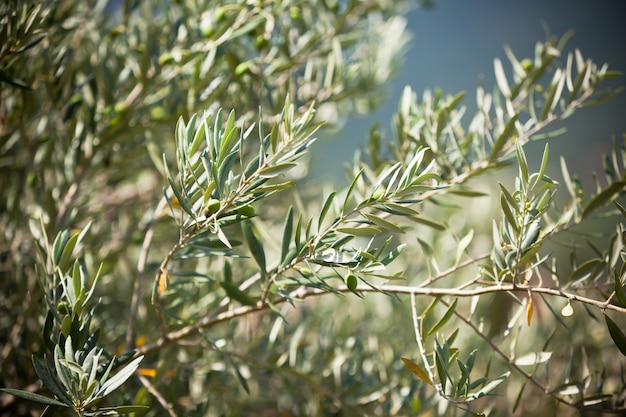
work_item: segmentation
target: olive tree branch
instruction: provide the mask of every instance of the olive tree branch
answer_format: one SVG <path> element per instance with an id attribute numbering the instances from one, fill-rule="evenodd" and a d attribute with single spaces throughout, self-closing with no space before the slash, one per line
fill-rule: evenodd
<path id="1" fill-rule="evenodd" d="M 611 304 L 606 301 L 600 301 L 554 288 L 527 286 L 529 285 L 498 284 L 476 289 L 462 290 L 451 288 L 423 288 L 415 286 L 386 285 L 380 286 L 374 286 L 370 284 L 359 284 L 354 291 L 360 293 L 370 292 L 392 294 L 418 295 L 436 297 L 444 296 L 459 297 L 470 297 L 493 293 L 513 292 L 546 294 L 594 306 L 604 311 L 608 310 L 626 314 L 626 308 Z M 157 351 L 164 347 L 186 338 L 196 336 L 200 331 L 248 314 L 269 309 L 269 304 L 259 303 L 253 306 L 242 306 L 220 313 L 205 316 L 197 322 L 174 331 L 169 332 L 163 337 L 156 341 L 142 346 L 137 349 L 137 355 L 148 355 Z M 290 298 L 280 297 L 272 301 L 272 305 L 278 305 L 294 299 L 302 299 L 338 293 L 347 293 L 352 292 L 346 285 L 339 285 L 331 291 L 323 289 L 301 287 L 290 294 Z"/>

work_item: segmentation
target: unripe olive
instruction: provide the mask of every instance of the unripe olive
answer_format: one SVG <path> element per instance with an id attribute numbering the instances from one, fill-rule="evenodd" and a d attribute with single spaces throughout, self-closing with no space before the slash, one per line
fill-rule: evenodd
<path id="1" fill-rule="evenodd" d="M 163 66 L 164 65 L 172 63 L 174 60 L 174 58 L 172 54 L 170 53 L 164 53 L 166 54 L 161 55 L 158 60 L 159 65 Z"/>
<path id="2" fill-rule="evenodd" d="M 219 200 L 211 198 L 207 203 L 205 214 L 207 217 L 213 214 L 218 211 L 221 205 L 221 203 Z"/>
<path id="3" fill-rule="evenodd" d="M 246 73 L 250 72 L 250 66 L 249 62 L 245 61 L 240 63 L 236 66 L 234 71 L 235 75 L 240 76 Z"/>
<path id="4" fill-rule="evenodd" d="M 247 205 L 238 209 L 237 212 L 242 215 L 247 217 L 251 217 L 255 215 L 255 210 L 251 205 Z"/>
<path id="5" fill-rule="evenodd" d="M 66 302 L 65 301 L 61 301 L 57 306 L 57 310 L 59 314 L 61 314 L 66 315 L 70 313 L 69 304 Z"/>
<path id="6" fill-rule="evenodd" d="M 268 44 L 269 46 L 269 41 L 265 36 L 264 34 L 259 34 L 255 39 L 255 43 L 256 47 L 260 50 L 267 48 Z"/>
<path id="7" fill-rule="evenodd" d="M 373 200 L 377 200 L 381 199 L 384 195 L 384 191 L 380 188 L 378 188 L 373 192 L 372 197 Z"/>
<path id="8" fill-rule="evenodd" d="M 293 20 L 297 20 L 301 17 L 301 13 L 299 7 L 295 6 L 291 6 L 289 11 L 290 15 L 290 16 Z"/>
<path id="9" fill-rule="evenodd" d="M 347 286 L 349 290 L 354 291 L 356 290 L 358 282 L 357 278 L 355 275 L 350 273 L 344 279 Z"/>
<path id="10" fill-rule="evenodd" d="M 70 315 L 66 315 L 63 319 L 61 325 L 61 333 L 66 337 L 70 334 L 72 323 L 72 319 Z"/>
<path id="11" fill-rule="evenodd" d="M 226 8 L 224 7 L 219 7 L 215 12 L 215 20 L 216 18 L 217 22 L 221 22 L 225 19 L 226 15 Z"/>

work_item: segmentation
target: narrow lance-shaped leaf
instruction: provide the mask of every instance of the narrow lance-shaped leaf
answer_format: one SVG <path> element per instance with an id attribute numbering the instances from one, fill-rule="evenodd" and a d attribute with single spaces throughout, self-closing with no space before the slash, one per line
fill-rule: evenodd
<path id="1" fill-rule="evenodd" d="M 116 389 L 120 386 L 134 373 L 142 359 L 143 359 L 143 355 L 138 357 L 132 361 L 116 374 L 105 382 L 104 383 L 96 395 L 96 398 L 103 397 L 107 395 Z M 85 406 L 88 407 L 89 403 Z"/>
<path id="2" fill-rule="evenodd" d="M 605 319 L 610 335 L 613 340 L 615 344 L 623 355 L 626 356 L 626 337 L 618 325 L 611 319 L 605 314 Z"/>
<path id="3" fill-rule="evenodd" d="M 363 213 L 363 216 L 367 218 L 370 222 L 388 231 L 403 234 L 406 232 L 401 228 L 395 224 L 380 217 L 367 213 Z"/>
<path id="4" fill-rule="evenodd" d="M 519 366 L 533 366 L 542 363 L 546 362 L 552 357 L 552 352 L 547 352 L 544 351 L 540 352 L 532 352 L 521 357 L 516 359 L 514 363 Z"/>
<path id="5" fill-rule="evenodd" d="M 322 224 L 327 213 L 331 206 L 335 196 L 336 196 L 336 192 L 333 191 L 327 198 L 323 206 L 318 218 L 318 229 L 321 229 L 322 225 Z"/>
<path id="6" fill-rule="evenodd" d="M 455 299 L 446 312 L 438 322 L 428 331 L 428 335 L 431 335 L 436 332 L 446 324 L 452 316 L 454 314 L 456 307 L 458 299 Z"/>
<path id="7" fill-rule="evenodd" d="M 60 401 L 38 394 L 26 391 L 16 389 L 6 388 L 0 388 L 0 390 L 12 395 L 28 400 L 48 405 L 63 407 L 69 407 L 68 405 Z"/>
<path id="8" fill-rule="evenodd" d="M 622 307 L 626 307 L 626 294 L 622 285 L 619 277 L 616 275 L 614 278 L 614 288 L 617 301 L 616 304 Z"/>
<path id="9" fill-rule="evenodd" d="M 561 95 L 564 86 L 565 78 L 562 69 L 558 68 L 555 72 L 553 79 L 549 87 L 545 103 L 540 115 L 540 120 L 542 121 L 546 119 L 554 109 Z"/>
<path id="10" fill-rule="evenodd" d="M 524 183 L 528 181 L 529 175 L 528 163 L 524 152 L 521 145 L 520 145 L 519 141 L 516 141 L 515 144 L 517 158 L 519 166 L 520 176 L 522 180 L 523 178 Z"/>
<path id="11" fill-rule="evenodd" d="M 252 226 L 250 220 L 245 221 L 241 222 L 241 227 L 244 238 L 253 257 L 258 265 L 263 276 L 266 274 L 266 262 L 265 253 L 263 247 L 255 233 Z"/>
<path id="12" fill-rule="evenodd" d="M 549 148 L 548 144 L 546 144 L 542 157 L 541 165 L 538 174 L 535 178 L 535 179 L 531 185 L 530 189 L 533 190 L 544 177 L 545 173 L 546 172 L 549 159 Z"/>
<path id="13" fill-rule="evenodd" d="M 463 254 L 471 242 L 473 238 L 474 234 L 474 230 L 472 228 L 459 242 L 457 246 L 455 264 L 456 265 L 458 266 Z"/>
<path id="14" fill-rule="evenodd" d="M 482 397 L 486 395 L 500 385 L 510 374 L 510 372 L 506 372 L 488 384 L 480 390 L 478 392 L 469 394 L 467 398 L 468 401 L 472 401 Z"/>
<path id="15" fill-rule="evenodd" d="M 347 211 L 352 193 L 358 181 L 362 175 L 363 173 L 363 169 L 361 169 L 355 176 L 347 190 L 342 208 L 342 212 L 346 212 Z"/>
<path id="16" fill-rule="evenodd" d="M 626 181 L 620 181 L 611 184 L 601 192 L 594 197 L 586 204 L 583 210 L 583 217 L 587 217 L 591 213 L 596 210 L 604 206 L 614 200 L 619 194 L 623 193 L 626 188 Z"/>
<path id="17" fill-rule="evenodd" d="M 290 206 L 287 214 L 283 228 L 283 232 L 281 244 L 281 252 L 280 261 L 281 265 L 284 264 L 287 254 L 289 251 L 290 244 L 293 233 L 293 208 L 294 207 Z"/>
<path id="18" fill-rule="evenodd" d="M 510 97 L 510 89 L 508 83 L 502 64 L 501 60 L 495 57 L 494 62 L 494 71 L 496 79 L 497 84 L 499 89 L 505 97 Z"/>
<path id="19" fill-rule="evenodd" d="M 238 140 L 237 130 L 234 125 L 235 121 L 235 113 L 233 109 L 229 114 L 224 130 L 222 139 L 220 145 L 217 162 L 220 163 L 232 150 L 234 146 Z M 216 134 L 221 134 L 221 132 L 216 132 Z"/>
<path id="20" fill-rule="evenodd" d="M 56 396 L 62 401 L 67 404 L 72 404 L 72 401 L 66 393 L 66 388 L 61 385 L 61 383 L 53 372 L 45 359 L 39 359 L 33 355 L 32 360 L 35 371 L 46 387 Z"/>
<path id="21" fill-rule="evenodd" d="M 515 115 L 508 120 L 502 132 L 498 137 L 492 147 L 488 160 L 490 162 L 494 161 L 507 142 L 513 135 L 516 123 L 520 113 L 516 113 Z"/>
<path id="22" fill-rule="evenodd" d="M 53 261 L 55 265 L 59 265 L 62 257 L 67 243 L 70 239 L 70 232 L 67 230 L 63 230 L 57 235 L 54 241 L 53 246 Z"/>
<path id="23" fill-rule="evenodd" d="M 410 369 L 415 375 L 423 381 L 432 386 L 433 386 L 433 383 L 426 372 L 418 365 L 414 362 L 408 358 L 405 357 L 401 357 L 402 360 L 406 367 Z"/>
<path id="24" fill-rule="evenodd" d="M 414 216 L 410 217 L 411 222 L 412 221 L 432 228 L 436 230 L 442 231 L 446 230 L 446 226 L 445 224 L 429 218 L 422 216 Z"/>
<path id="25" fill-rule="evenodd" d="M 361 236 L 368 237 L 382 232 L 382 228 L 375 226 L 369 225 L 371 226 L 351 227 L 340 227 L 335 230 L 338 232 L 348 234 L 356 236 Z"/>
<path id="26" fill-rule="evenodd" d="M 256 303 L 250 296 L 240 289 L 234 282 L 228 280 L 220 281 L 220 285 L 225 291 L 228 297 L 244 305 L 251 306 L 255 305 Z"/>
<path id="27" fill-rule="evenodd" d="M 297 163 L 291 162 L 286 162 L 288 163 L 283 163 L 276 165 L 269 166 L 265 167 L 260 170 L 258 175 L 263 178 L 273 178 L 285 173 L 297 166 Z"/>
<path id="28" fill-rule="evenodd" d="M 205 137 L 205 131 L 202 126 L 196 129 L 195 120 L 192 126 L 194 131 L 193 139 L 186 150 L 187 156 L 191 159 L 195 154 L 198 150 L 201 144 Z M 197 115 L 192 116 L 195 118 Z M 190 125 L 191 127 L 191 122 Z"/>

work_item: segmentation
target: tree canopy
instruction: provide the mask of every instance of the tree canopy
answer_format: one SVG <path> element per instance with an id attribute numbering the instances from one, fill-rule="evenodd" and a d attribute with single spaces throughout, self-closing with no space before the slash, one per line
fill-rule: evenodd
<path id="1" fill-rule="evenodd" d="M 475 114 L 467 114 L 466 94 L 404 88 L 390 133 L 372 127 L 367 145 L 346 162 L 346 187 L 308 179 L 306 156 L 320 132 L 340 117 L 371 110 L 383 100 L 385 84 L 398 69 L 408 40 L 402 15 L 417 4 L 390 0 L 172 1 L 26 2 L 10 0 L 0 5 L 0 111 L 2 255 L 0 309 L 2 412 L 11 415 L 71 415 L 215 416 L 220 415 L 478 415 L 624 412 L 626 337 L 623 330 L 626 317 L 624 206 L 618 202 L 626 187 L 625 148 L 619 144 L 603 159 L 604 173 L 589 173 L 594 188 L 587 191 L 562 157 L 560 183 L 549 169 L 550 139 L 565 134 L 557 124 L 584 106 L 601 103 L 615 94 L 603 82 L 619 74 L 568 46 L 570 33 L 537 42 L 534 57 L 520 58 L 507 47 L 506 60 L 494 59 L 495 86 L 478 86 Z M 528 160 L 524 147 L 532 141 L 546 141 L 541 161 Z M 515 181 L 503 180 L 512 166 Z"/>

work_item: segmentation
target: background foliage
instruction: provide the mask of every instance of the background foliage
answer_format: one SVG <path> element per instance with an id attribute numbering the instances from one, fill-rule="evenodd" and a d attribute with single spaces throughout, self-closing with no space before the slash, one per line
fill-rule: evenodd
<path id="1" fill-rule="evenodd" d="M 603 176 L 593 174 L 595 189 L 585 192 L 562 160 L 563 185 L 555 182 L 547 171 L 548 145 L 542 161 L 527 161 L 523 147 L 529 141 L 556 137 L 553 122 L 569 117 L 580 107 L 611 95 L 597 87 L 613 73 L 565 47 L 568 35 L 538 43 L 533 58 L 519 59 L 507 49 L 508 62 L 494 61 L 497 86 L 477 89 L 477 114 L 464 118 L 463 93 L 448 95 L 436 90 L 417 95 L 408 86 L 399 103 L 391 139 L 373 128 L 368 146 L 347 165 L 348 188 L 306 181 L 306 155 L 318 129 L 351 112 L 367 112 L 382 99 L 382 86 L 397 69 L 405 42 L 403 14 L 411 4 L 382 1 L 133 2 L 4 2 L 1 11 L 0 75 L 2 263 L 0 384 L 17 397 L 2 393 L 3 414 L 37 415 L 32 399 L 49 405 L 48 414 L 71 408 L 82 414 L 131 413 L 150 415 L 370 415 L 504 413 L 574 414 L 579 410 L 624 409 L 624 359 L 606 361 L 626 351 L 622 206 L 613 203 L 624 191 L 624 149 L 618 146 L 605 160 Z M 490 180 L 512 163 L 519 168 L 512 188 Z M 608 219 L 611 231 L 597 236 L 588 233 L 598 219 Z M 565 248 L 571 257 L 553 256 L 555 245 Z"/>

